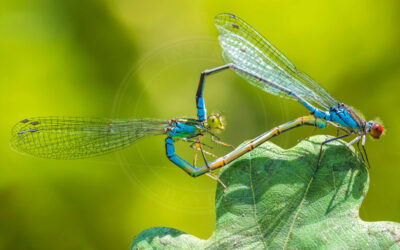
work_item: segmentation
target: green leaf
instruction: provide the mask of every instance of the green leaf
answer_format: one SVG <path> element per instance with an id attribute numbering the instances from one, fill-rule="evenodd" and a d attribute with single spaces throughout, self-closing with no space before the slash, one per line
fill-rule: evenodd
<path id="1" fill-rule="evenodd" d="M 359 217 L 359 207 L 368 190 L 368 173 L 364 165 L 345 145 L 343 140 L 327 144 L 324 148 L 321 164 L 317 172 L 316 164 L 321 143 L 327 136 L 316 136 L 301 142 L 293 148 L 286 150 L 268 142 L 241 157 L 220 171 L 220 177 L 227 187 L 226 192 L 218 185 L 216 200 L 216 227 L 212 236 L 207 240 L 202 240 L 174 229 L 166 228 L 151 228 L 140 233 L 132 242 L 132 249 L 141 248 L 199 249 L 206 248 L 277 249 L 400 249 L 400 224 L 392 222 L 364 222 Z"/>

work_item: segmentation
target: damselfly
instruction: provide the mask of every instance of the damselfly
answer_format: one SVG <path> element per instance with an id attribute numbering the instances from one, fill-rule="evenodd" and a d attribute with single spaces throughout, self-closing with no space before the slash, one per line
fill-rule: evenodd
<path id="1" fill-rule="evenodd" d="M 165 121 L 156 119 L 135 119 L 117 120 L 97 118 L 61 117 L 51 117 L 33 118 L 25 119 L 17 123 L 12 130 L 11 147 L 23 153 L 42 158 L 59 159 L 77 159 L 93 157 L 117 150 L 130 145 L 141 138 L 154 135 L 166 135 L 165 144 L 167 158 L 192 176 L 195 177 L 211 171 L 207 164 L 200 167 L 190 164 L 180 157 L 175 153 L 174 142 L 180 140 L 191 143 L 191 147 L 202 152 L 204 159 L 205 159 L 204 153 L 211 154 L 204 150 L 202 146 L 201 138 L 206 135 L 211 135 L 212 140 L 223 145 L 230 146 L 215 139 L 215 133 L 224 130 L 224 122 L 221 116 L 217 114 L 209 115 L 205 126 L 204 124 L 195 119 L 185 118 L 174 119 Z"/>
<path id="2" fill-rule="evenodd" d="M 316 120 L 315 126 L 324 129 L 326 122 L 345 132 L 345 134 L 325 141 L 321 144 L 318 165 L 321 159 L 322 145 L 354 134 L 357 136 L 346 145 L 350 146 L 355 143 L 364 159 L 359 146 L 360 139 L 362 142 L 362 146 L 366 161 L 369 163 L 365 148 L 365 141 L 367 132 L 373 138 L 378 139 L 382 135 L 383 126 L 375 121 L 366 121 L 350 107 L 337 101 L 308 76 L 300 71 L 279 51 L 266 39 L 253 28 L 242 20 L 231 14 L 219 14 L 214 21 L 219 33 L 219 41 L 223 51 L 223 58 L 228 64 L 202 72 L 196 97 L 198 115 L 200 120 L 205 120 L 206 115 L 203 95 L 205 76 L 227 69 L 231 69 L 252 84 L 259 88 L 272 94 L 296 100 L 307 108 Z M 301 123 L 304 117 L 288 123 L 287 126 L 300 126 L 308 123 Z M 242 146 L 250 150 L 259 144 L 252 141 Z M 272 136 L 268 132 L 254 140 L 267 140 Z M 305 116 L 306 120 L 311 121 L 311 117 Z M 277 127 L 274 132 L 280 133 Z"/>

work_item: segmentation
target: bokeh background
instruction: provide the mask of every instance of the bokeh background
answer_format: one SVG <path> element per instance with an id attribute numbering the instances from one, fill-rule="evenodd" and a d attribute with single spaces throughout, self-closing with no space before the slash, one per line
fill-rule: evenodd
<path id="1" fill-rule="evenodd" d="M 370 190 L 360 210 L 361 218 L 370 221 L 386 220 L 400 222 L 400 118 L 399 114 L 400 50 L 400 7 L 398 1 L 348 0 L 328 1 L 190 1 L 66 0 L 14 1 L 2 1 L 0 12 L 0 103 L 1 107 L 0 142 L 0 249 L 127 249 L 134 236 L 144 229 L 155 226 L 173 227 L 205 239 L 212 234 L 215 222 L 214 203 L 216 182 L 205 176 L 193 179 L 169 162 L 164 155 L 163 137 L 147 138 L 120 152 L 87 160 L 69 161 L 44 160 L 21 155 L 11 150 L 8 145 L 11 127 L 23 118 L 53 115 L 125 118 L 132 117 L 150 117 L 166 119 L 185 116 L 195 117 L 195 93 L 201 70 L 223 65 L 213 20 L 214 15 L 223 12 L 234 13 L 256 28 L 291 59 L 298 67 L 310 75 L 336 98 L 361 110 L 368 120 L 379 116 L 388 131 L 380 141 L 367 140 L 367 148 L 372 166 L 370 170 Z M 206 102 L 209 110 L 223 113 L 228 123 L 227 130 L 221 136 L 223 140 L 236 145 L 259 134 L 272 127 L 307 113 L 299 104 L 272 96 L 250 85 L 232 72 L 228 71 L 208 78 L 206 88 Z M 274 139 L 275 143 L 286 148 L 295 145 L 298 140 L 311 134 L 311 128 L 301 128 Z M 193 153 L 181 144 L 178 149 L 189 162 Z M 216 149 L 217 154 L 222 154 L 224 149 Z M 322 133 L 335 133 L 328 129 Z"/>

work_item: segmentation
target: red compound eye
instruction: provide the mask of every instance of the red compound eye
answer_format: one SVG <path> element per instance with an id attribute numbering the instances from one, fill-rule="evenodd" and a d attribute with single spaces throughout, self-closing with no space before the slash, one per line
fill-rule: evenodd
<path id="1" fill-rule="evenodd" d="M 370 133 L 373 138 L 379 138 L 382 134 L 383 130 L 383 126 L 381 124 L 375 123 L 371 128 L 371 129 Z"/>

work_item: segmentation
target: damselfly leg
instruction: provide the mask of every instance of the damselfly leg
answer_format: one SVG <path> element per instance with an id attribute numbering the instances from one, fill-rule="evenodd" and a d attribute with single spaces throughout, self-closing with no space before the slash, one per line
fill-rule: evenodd
<path id="1" fill-rule="evenodd" d="M 215 136 L 212 136 L 211 138 L 212 142 L 213 142 L 220 145 L 227 147 L 230 147 L 234 149 L 235 148 L 234 146 L 224 142 L 216 139 Z"/>
<path id="2" fill-rule="evenodd" d="M 208 164 L 208 162 L 205 156 L 205 153 L 200 144 L 200 150 L 204 161 L 209 171 L 206 175 L 213 179 L 217 181 L 223 186 L 224 190 L 225 193 L 226 187 L 226 186 L 218 176 L 218 175 L 214 173 L 214 172 L 210 167 Z"/>

